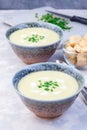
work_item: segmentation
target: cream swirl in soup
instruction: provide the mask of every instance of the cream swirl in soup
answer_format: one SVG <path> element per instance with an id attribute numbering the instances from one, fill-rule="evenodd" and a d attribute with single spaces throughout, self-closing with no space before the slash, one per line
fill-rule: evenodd
<path id="1" fill-rule="evenodd" d="M 60 37 L 59 38 L 59 34 L 52 30 L 46 28 L 36 27 L 32 27 L 30 28 L 26 28 L 19 30 L 16 31 L 11 34 L 9 38 L 11 42 L 18 45 L 27 46 L 42 46 L 51 44 L 56 42 L 59 41 Z"/>
<path id="2" fill-rule="evenodd" d="M 77 92 L 79 86 L 76 80 L 76 79 L 69 75 L 63 72 L 57 71 L 52 71 L 48 70 L 46 71 L 42 71 L 34 72 L 25 76 L 20 80 L 18 84 L 18 88 L 21 93 L 27 97 L 34 99 L 47 100 L 52 100 L 63 99 L 73 95 Z"/>

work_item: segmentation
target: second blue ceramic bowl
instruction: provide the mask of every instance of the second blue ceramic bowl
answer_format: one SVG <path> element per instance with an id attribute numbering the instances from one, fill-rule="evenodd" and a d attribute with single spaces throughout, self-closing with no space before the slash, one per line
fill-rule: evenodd
<path id="1" fill-rule="evenodd" d="M 20 70 L 18 73 L 17 72 L 13 78 L 13 85 L 16 91 L 25 105 L 27 106 L 27 108 L 37 115 L 37 116 L 47 118 L 53 118 L 58 116 L 62 114 L 69 108 L 76 98 L 81 91 L 84 85 L 84 79 L 82 75 L 81 75 L 79 71 L 73 68 L 68 66 L 68 65 L 57 64 L 57 63 L 46 62 L 44 63 L 39 63 L 31 65 L 29 65 Z M 19 92 L 18 88 L 18 84 L 19 82 L 24 76 L 33 72 L 40 71 L 42 71 L 45 70 L 43 71 L 50 70 L 60 71 L 68 74 L 74 77 L 77 81 L 79 85 L 79 87 L 77 91 L 74 95 L 70 96 L 70 97 L 59 100 L 44 100 L 42 101 L 41 99 L 37 100 L 35 99 L 29 98 L 25 96 L 20 92 Z M 39 77 L 38 78 L 39 80 Z"/>

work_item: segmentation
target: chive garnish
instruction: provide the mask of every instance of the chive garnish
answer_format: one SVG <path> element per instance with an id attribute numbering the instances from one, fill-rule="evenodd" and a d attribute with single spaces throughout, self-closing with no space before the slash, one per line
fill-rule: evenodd
<path id="1" fill-rule="evenodd" d="M 57 17 L 52 14 L 48 13 L 41 16 L 41 17 L 37 14 L 39 13 L 36 13 L 35 16 L 36 17 L 38 21 L 42 21 L 54 24 L 60 27 L 64 30 L 70 30 L 72 27 L 69 26 L 69 24 L 68 20 L 64 19 L 60 17 Z"/>
<path id="2" fill-rule="evenodd" d="M 59 86 L 58 82 L 54 81 L 44 81 L 44 82 L 40 80 L 38 80 L 38 88 L 41 88 L 45 90 L 46 91 L 48 91 L 53 92 L 55 88 L 56 90 L 57 86 L 58 88 Z"/>
<path id="3" fill-rule="evenodd" d="M 28 36 L 25 38 L 24 39 L 30 42 L 34 43 L 39 42 L 39 41 L 44 39 L 45 37 L 46 36 L 42 36 L 37 34 L 32 34 L 30 37 Z"/>

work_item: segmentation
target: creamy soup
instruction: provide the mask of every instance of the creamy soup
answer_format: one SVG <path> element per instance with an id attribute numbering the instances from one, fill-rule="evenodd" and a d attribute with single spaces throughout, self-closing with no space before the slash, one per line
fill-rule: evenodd
<path id="1" fill-rule="evenodd" d="M 39 46 L 42 46 L 51 44 L 58 41 L 59 39 L 59 35 L 55 32 L 49 29 L 38 27 L 39 28 L 35 27 L 31 27 L 33 28 L 27 28 L 19 30 L 18 30 L 14 32 L 10 35 L 10 38 L 9 38 L 12 43 L 24 46 L 37 46 L 35 45 Z"/>
<path id="2" fill-rule="evenodd" d="M 76 80 L 76 79 L 69 75 L 65 73 L 58 71 L 59 72 L 55 71 L 40 71 L 38 72 L 34 72 L 30 74 L 29 74 L 24 77 L 19 81 L 18 88 L 21 93 L 27 97 L 29 97 L 33 99 L 47 100 L 51 100 L 60 99 L 66 98 L 73 95 L 74 94 L 75 94 L 78 89 L 78 84 Z"/>

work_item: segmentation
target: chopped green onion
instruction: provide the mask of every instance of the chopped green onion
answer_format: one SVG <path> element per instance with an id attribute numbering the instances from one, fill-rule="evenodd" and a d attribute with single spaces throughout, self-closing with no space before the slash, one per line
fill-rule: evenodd
<path id="1" fill-rule="evenodd" d="M 45 37 L 46 36 L 42 36 L 37 34 L 32 34 L 30 37 L 28 36 L 24 39 L 27 40 L 27 41 L 35 43 L 41 41 L 39 40 L 43 40 Z"/>
<path id="2" fill-rule="evenodd" d="M 58 88 L 59 86 L 58 82 L 54 81 L 44 81 L 44 82 L 40 80 L 38 81 L 39 83 L 38 84 L 38 88 L 41 88 L 45 90 L 46 91 L 48 91 L 53 92 L 55 88 L 56 90 L 57 86 Z"/>
<path id="3" fill-rule="evenodd" d="M 41 20 L 42 21 L 54 24 L 60 27 L 64 30 L 70 30 L 72 27 L 69 26 L 69 24 L 68 20 L 64 19 L 59 17 L 53 16 L 53 14 L 48 13 L 44 15 L 43 14 L 40 18 L 37 12 L 35 15 L 35 16 L 39 22 Z"/>

